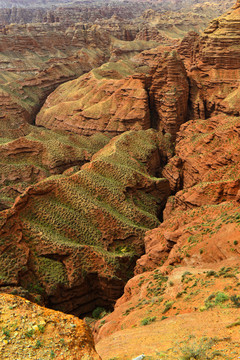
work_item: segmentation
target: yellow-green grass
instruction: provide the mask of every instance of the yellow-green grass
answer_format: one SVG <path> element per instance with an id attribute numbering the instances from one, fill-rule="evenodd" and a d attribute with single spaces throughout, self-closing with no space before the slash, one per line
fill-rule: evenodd
<path id="1" fill-rule="evenodd" d="M 33 186 L 16 202 L 15 206 L 9 213 L 16 211 L 13 217 L 8 218 L 7 223 L 2 217 L 1 236 L 5 237 L 6 231 L 18 221 L 21 225 L 21 232 L 23 248 L 15 245 L 16 235 L 14 228 L 8 240 L 13 253 L 29 249 L 30 262 L 24 254 L 14 268 L 14 274 L 2 273 L 2 281 L 7 285 L 10 281 L 16 281 L 18 274 L 24 272 L 32 277 L 34 281 L 40 284 L 48 295 L 54 296 L 56 289 L 60 286 L 70 289 L 85 281 L 85 278 L 94 273 L 110 282 L 114 279 L 122 284 L 132 275 L 132 270 L 137 257 L 142 254 L 144 245 L 143 240 L 146 231 L 159 225 L 158 214 L 169 194 L 169 185 L 167 179 L 160 179 L 150 175 L 148 171 L 148 165 L 155 153 L 159 151 L 160 143 L 163 148 L 167 148 L 167 143 L 162 136 L 153 130 L 128 132 L 115 138 L 94 156 L 91 162 L 83 166 L 82 170 L 70 176 L 58 176 L 51 177 Z M 0 257 L 2 264 L 7 269 L 7 261 Z M 20 280 L 21 285 L 25 286 L 24 280 Z M 7 258 L 15 258 L 10 253 Z M 43 266 L 50 264 L 46 270 Z"/>
<path id="2" fill-rule="evenodd" d="M 99 133 L 97 133 L 90 137 L 86 137 L 62 132 L 56 132 L 34 127 L 31 127 L 31 132 L 26 136 L 18 140 L 12 140 L 4 138 L 0 147 L 1 161 L 0 159 L 2 177 L 3 179 L 0 185 L 0 201 L 3 201 L 6 196 L 12 200 L 8 204 L 13 203 L 18 192 L 12 190 L 12 187 L 17 188 L 21 192 L 29 186 L 44 178 L 54 174 L 60 173 L 72 166 L 78 165 L 74 171 L 78 170 L 82 164 L 91 159 L 92 155 L 101 149 L 109 141 L 109 137 Z"/>

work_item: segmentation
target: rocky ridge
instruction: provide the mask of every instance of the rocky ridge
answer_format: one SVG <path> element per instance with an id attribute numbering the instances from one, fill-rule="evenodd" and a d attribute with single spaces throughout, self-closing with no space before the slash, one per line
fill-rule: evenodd
<path id="1" fill-rule="evenodd" d="M 47 99 L 36 119 L 36 125 L 45 127 L 49 129 L 62 129 L 85 135 L 90 135 L 96 132 L 101 132 L 116 135 L 125 131 L 145 129 L 153 127 L 175 137 L 181 123 L 185 122 L 187 118 L 188 93 L 189 89 L 187 77 L 183 64 L 177 53 L 173 51 L 169 53 L 166 50 L 172 47 L 160 47 L 155 50 L 156 56 L 153 63 L 151 55 L 146 52 L 132 60 L 106 64 L 77 79 L 70 83 L 66 83 L 54 91 Z"/>
<path id="2" fill-rule="evenodd" d="M 3 142 L 0 146 L 1 162 L 0 197 L 0 209 L 3 210 L 12 206 L 17 196 L 23 193 L 27 187 L 48 177 L 55 174 L 62 174 L 65 170 L 69 174 L 79 171 L 83 164 L 90 161 L 93 154 L 100 150 L 110 140 L 106 135 L 97 134 L 87 138 L 72 134 L 49 131 L 42 129 L 38 129 L 31 127 L 30 133 L 24 137 L 21 137 L 15 140 Z"/>
<path id="3" fill-rule="evenodd" d="M 157 12 L 158 18 L 161 22 L 159 13 L 166 13 L 169 17 L 169 25 L 165 23 L 165 27 L 172 27 L 171 19 L 176 18 L 178 22 L 175 25 L 180 25 L 179 30 L 185 26 L 181 20 L 180 11 L 182 16 L 186 13 L 192 17 L 189 20 L 194 22 L 194 17 L 198 19 L 203 24 L 199 26 L 206 26 L 208 21 L 215 16 L 218 16 L 227 10 L 235 2 L 230 0 L 219 1 L 217 0 L 212 1 L 211 5 L 207 2 L 202 0 L 197 2 L 192 0 L 187 2 L 179 1 L 150 1 L 133 1 L 129 2 L 121 1 L 86 1 L 76 2 L 66 1 L 65 3 L 52 1 L 44 2 L 34 2 L 34 4 L 25 2 L 25 4 L 19 1 L 19 6 L 12 1 L 9 3 L 5 1 L 1 0 L 0 5 L 1 9 L 0 24 L 5 25 L 13 23 L 53 23 L 58 22 L 67 24 L 71 24 L 81 22 L 88 23 L 93 23 L 96 21 L 107 20 L 113 17 L 124 20 L 129 19 L 134 19 L 141 16 L 145 10 L 147 15 Z"/>
<path id="4" fill-rule="evenodd" d="M 36 126 L 43 126 L 50 129 L 59 129 L 66 130 L 85 135 L 90 135 L 97 132 L 107 133 L 114 135 L 130 130 L 147 130 L 150 126 L 150 122 L 146 84 L 147 80 L 143 73 L 144 69 L 136 70 L 133 62 L 122 62 L 104 64 L 103 66 L 69 83 L 65 83 L 49 96 L 41 110 L 37 116 L 36 121 Z"/>
<path id="5" fill-rule="evenodd" d="M 5 27 L 0 37 L 0 66 L 1 70 L 0 87 L 0 96 L 1 104 L 0 116 L 2 124 L 1 129 L 1 137 L 14 138 L 27 134 L 27 124 L 35 122 L 35 116 L 48 95 L 60 84 L 77 77 L 101 65 L 112 57 L 116 61 L 123 57 L 128 58 L 142 51 L 157 45 L 157 42 L 140 40 L 125 42 L 129 37 L 123 26 L 109 29 L 101 29 L 99 25 L 92 25 L 87 27 L 83 24 L 79 24 L 68 27 L 57 24 L 29 24 L 25 25 L 10 25 Z"/>
<path id="6" fill-rule="evenodd" d="M 2 20 L 0 20 L 0 67 L 1 71 L 0 86 L 0 94 L 1 106 L 0 117 L 2 121 L 1 137 L 14 138 L 25 135 L 28 131 L 27 124 L 32 123 L 46 98 L 59 84 L 75 78 L 84 73 L 104 63 L 109 59 L 116 61 L 123 57 L 128 58 L 143 50 L 156 46 L 151 42 L 145 43 L 153 40 L 157 43 L 172 45 L 177 42 L 173 38 L 180 38 L 190 29 L 198 29 L 205 27 L 207 20 L 204 13 L 197 19 L 195 14 L 200 14 L 199 9 L 193 11 L 193 16 L 186 12 L 183 5 L 183 13 L 179 15 L 179 10 L 165 15 L 158 11 L 159 3 L 152 3 L 153 9 L 143 13 L 149 5 L 143 2 L 127 4 L 123 2 L 105 4 L 92 2 L 89 9 L 89 4 L 85 3 L 80 8 L 77 4 L 54 9 L 44 15 L 45 10 L 39 9 L 32 19 L 27 14 L 26 9 L 14 8 L 1 11 Z M 121 51 L 124 46 L 119 46 L 114 38 L 123 41 L 137 42 L 124 45 L 129 50 Z M 166 21 L 170 16 L 174 19 L 166 28 Z M 211 13 L 210 18 L 217 12 L 217 8 Z M 9 24 L 15 21 L 19 24 Z M 217 1 L 216 6 L 220 6 Z M 34 21 L 31 25 L 29 21 Z M 26 18 L 22 17 L 25 13 Z"/>
<path id="7" fill-rule="evenodd" d="M 198 112 L 191 111 L 190 116 L 195 116 L 194 120 L 189 121 L 181 126 L 176 139 L 175 155 L 164 168 L 163 175 L 169 179 L 173 195 L 169 198 L 164 211 L 163 222 L 159 227 L 146 233 L 145 240 L 145 254 L 136 262 L 135 275 L 126 285 L 124 295 L 116 303 L 114 312 L 98 322 L 95 328 L 95 337 L 98 344 L 98 351 L 105 358 L 112 356 L 111 350 L 107 350 L 105 341 L 108 341 L 109 348 L 116 352 L 115 343 L 122 344 L 124 350 L 119 349 L 119 358 L 128 359 L 146 351 L 152 359 L 157 359 L 160 354 L 168 359 L 179 359 L 181 355 L 203 346 L 203 337 L 208 333 L 208 345 L 203 353 L 203 359 L 218 353 L 229 359 L 236 359 L 240 342 L 239 333 L 230 329 L 238 324 L 235 311 L 239 306 L 238 298 L 239 275 L 239 241 L 240 237 L 239 222 L 239 173 L 239 119 L 237 109 L 233 105 L 231 110 L 223 105 L 231 98 L 232 104 L 237 104 L 237 91 L 230 88 L 231 79 L 233 88 L 239 79 L 238 66 L 231 62 L 232 51 L 236 51 L 236 63 L 238 47 L 233 45 L 238 37 L 238 32 L 234 30 L 239 20 L 239 1 L 233 10 L 214 21 L 201 37 L 193 33 L 183 40 L 179 51 L 187 69 L 190 82 L 190 109 L 195 109 L 196 99 L 203 102 L 198 104 Z M 214 344 L 216 317 L 221 313 L 225 323 Z M 207 328 L 203 320 L 210 312 L 215 314 Z M 198 325 L 190 330 L 183 320 L 188 321 L 197 321 Z M 138 348 L 136 337 L 141 339 L 141 334 L 145 339 Z M 189 332 L 195 341 L 192 345 L 190 338 L 186 341 L 186 337 Z M 209 104 L 212 99 L 216 102 L 216 106 L 210 109 Z M 224 337 L 229 334 L 228 344 L 224 345 Z M 172 328 L 164 337 L 167 326 Z M 145 325 L 149 325 L 148 331 L 141 328 Z M 183 314 L 191 314 L 191 318 Z M 200 115 L 204 120 L 198 120 Z M 151 342 L 151 348 L 146 344 Z M 173 335 L 177 331 L 177 338 Z M 162 333 L 161 340 L 158 333 Z M 126 338 L 121 335 L 126 334 Z"/>
<path id="8" fill-rule="evenodd" d="M 176 52 L 173 51 L 169 53 L 165 53 L 161 61 L 155 69 L 151 85 L 149 90 L 150 106 L 150 113 L 151 111 L 153 125 L 160 131 L 171 134 L 174 139 L 181 124 L 187 120 L 188 102 L 189 87 L 187 77 L 184 66 Z"/>
<path id="9" fill-rule="evenodd" d="M 198 36 L 192 33 L 184 40 L 180 46 L 179 51 L 185 59 L 185 63 L 190 81 L 190 87 L 191 117 L 205 119 L 213 115 L 224 112 L 224 113 L 238 115 L 239 111 L 238 107 L 239 51 L 238 45 L 239 33 L 238 27 L 240 15 L 240 11 L 239 6 L 235 6 L 233 10 L 212 21 L 209 26 L 204 32 L 202 36 Z"/>
<path id="10" fill-rule="evenodd" d="M 112 313 L 101 320 L 95 325 L 95 338 L 99 354 L 107 359 L 112 356 L 111 348 L 115 351 L 116 343 L 122 344 L 124 350 L 118 349 L 119 359 L 129 359 L 143 352 L 148 354 L 153 359 L 158 359 L 159 352 L 168 359 L 179 359 L 186 349 L 200 348 L 204 337 L 207 344 L 203 355 L 213 355 L 216 350 L 229 359 L 235 359 L 240 343 L 239 333 L 231 329 L 231 324 L 237 324 L 238 292 L 240 274 L 239 249 L 240 230 L 239 197 L 239 121 L 237 117 L 228 118 L 225 114 L 218 117 L 206 120 L 192 121 L 181 126 L 177 139 L 176 154 L 163 171 L 164 177 L 169 178 L 172 189 L 177 191 L 176 195 L 169 198 L 164 211 L 163 223 L 158 227 L 147 232 L 144 240 L 146 253 L 138 260 L 135 269 L 135 276 L 126 284 L 123 296 L 118 300 Z M 212 318 L 212 323 L 207 326 L 204 320 L 206 316 Z M 140 347 L 136 346 L 141 336 L 149 340 L 142 340 Z M 219 326 L 218 320 L 221 316 L 224 326 Z M 229 336 L 227 345 L 223 342 Z M 167 328 L 171 329 L 165 336 Z M 159 333 L 163 334 L 159 340 Z M 106 349 L 106 340 L 109 345 Z M 189 338 L 189 333 L 194 341 Z M 144 325 L 148 325 L 146 331 Z M 151 347 L 147 346 L 151 341 Z"/>
<path id="11" fill-rule="evenodd" d="M 82 36 L 74 39 L 74 33 L 78 30 L 72 29 L 67 32 L 59 26 L 53 26 L 49 25 L 41 26 L 32 26 L 26 25 L 18 26 L 11 25 L 7 30 L 7 35 L 0 35 L 1 42 L 0 49 L 1 68 L 0 91 L 1 105 L 0 115 L 2 124 L 1 129 L 1 137 L 16 137 L 25 133 L 21 129 L 26 127 L 26 123 L 33 123 L 35 115 L 48 94 L 56 88 L 61 83 L 74 78 L 85 72 L 89 71 L 93 67 L 98 66 L 106 60 L 107 52 L 105 55 L 99 48 L 106 49 L 110 43 L 105 39 L 101 43 L 101 38 L 96 35 L 99 47 L 89 46 L 85 42 L 85 36 L 82 29 Z M 49 35 L 52 40 L 47 40 Z M 18 45 L 16 48 L 16 41 Z"/>
<path id="12" fill-rule="evenodd" d="M 84 165 L 80 171 L 70 176 L 52 177 L 28 188 L 16 201 L 12 208 L 1 212 L 1 270 L 1 291 L 10 291 L 15 287 L 20 295 L 29 293 L 30 299 L 34 296 L 37 301 L 45 301 L 48 306 L 79 315 L 90 312 L 98 305 L 111 306 L 121 294 L 124 284 L 131 275 L 137 257 L 143 253 L 143 238 L 147 229 L 156 227 L 159 223 L 158 217 L 164 206 L 170 191 L 168 180 L 155 178 L 154 174 L 159 173 L 169 153 L 169 146 L 166 140 L 153 130 L 127 132 L 113 140 L 94 156 L 89 164 Z M 158 152 L 160 142 L 162 151 Z"/>

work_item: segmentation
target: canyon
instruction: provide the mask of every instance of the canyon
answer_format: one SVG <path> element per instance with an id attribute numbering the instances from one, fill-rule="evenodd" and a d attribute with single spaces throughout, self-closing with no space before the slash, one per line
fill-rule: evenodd
<path id="1" fill-rule="evenodd" d="M 222 358 L 235 360 L 239 357 L 240 257 L 240 125 L 239 121 L 240 37 L 240 0 L 236 2 L 151 1 L 151 7 L 145 2 L 109 2 L 108 6 L 99 2 L 83 2 L 82 8 L 71 1 L 48 9 L 40 0 L 38 9 L 21 8 L 28 2 L 16 2 L 17 8 L 4 9 L 0 17 L 0 152 L 1 156 L 0 191 L 0 297 L 2 331 L 0 345 L 6 359 L 17 353 L 19 358 L 35 358 L 129 360 L 144 353 L 146 359 L 180 359 L 201 350 L 199 359 Z M 56 340 L 48 336 L 54 328 Z M 9 4 L 0 1 L 0 6 L 5 8 Z M 12 24 L 13 10 L 16 24 Z M 14 323 L 13 310 L 17 315 Z"/>
<path id="2" fill-rule="evenodd" d="M 51 10 L 42 8 L 34 9 L 17 7 L 1 9 L 0 18 L 0 67 L 1 71 L 0 84 L 0 97 L 1 103 L 0 116 L 2 124 L 1 129 L 1 137 L 14 138 L 27 134 L 29 123 L 34 124 L 36 116 L 48 95 L 60 84 L 73 79 L 111 60 L 117 60 L 129 58 L 133 55 L 159 45 L 171 45 L 177 43 L 177 39 L 181 38 L 190 30 L 200 31 L 206 27 L 211 18 L 227 9 L 229 1 L 222 3 L 215 1 L 209 9 L 208 3 L 198 4 L 177 4 L 175 9 L 172 3 L 173 10 L 164 10 L 164 2 L 152 2 L 150 10 L 148 3 L 140 2 L 131 2 L 127 5 L 123 2 L 114 2 L 104 5 L 100 2 L 84 2 L 82 6 L 68 5 Z M 6 6 L 8 2 L 3 2 L 0 7 Z"/>

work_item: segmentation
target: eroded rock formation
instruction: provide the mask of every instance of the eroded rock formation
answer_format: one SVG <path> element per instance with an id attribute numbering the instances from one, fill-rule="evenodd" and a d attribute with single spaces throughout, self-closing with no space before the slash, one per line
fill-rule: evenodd
<path id="1" fill-rule="evenodd" d="M 175 137 L 180 125 L 187 120 L 188 104 L 188 97 L 189 89 L 187 75 L 183 64 L 178 55 L 175 51 L 165 54 L 155 70 L 152 79 L 152 83 L 149 92 L 151 114 L 153 126 L 159 130 L 163 130 L 165 133 L 169 133 Z"/>
<path id="2" fill-rule="evenodd" d="M 131 61 L 123 61 L 105 64 L 78 79 L 63 85 L 57 89 L 49 96 L 36 119 L 36 124 L 51 129 L 62 129 L 85 135 L 89 135 L 98 131 L 115 135 L 124 131 L 146 129 L 152 127 L 170 134 L 175 137 L 180 125 L 187 120 L 188 90 L 188 82 L 186 72 L 181 60 L 175 51 L 169 53 L 164 51 L 170 47 L 163 47 L 156 49 L 156 56 L 154 60 L 154 53 L 145 52 Z"/>
<path id="3" fill-rule="evenodd" d="M 235 6 L 233 10 L 212 21 L 209 26 L 198 39 L 196 35 L 192 33 L 184 40 L 180 46 L 179 51 L 184 57 L 185 64 L 188 70 L 188 74 L 190 81 L 190 87 L 191 117 L 205 119 L 211 116 L 222 112 L 235 115 L 239 115 L 239 81 L 240 75 L 239 71 L 240 59 L 240 53 L 238 45 L 240 36 L 239 32 L 240 14 L 239 6 Z"/>
<path id="4" fill-rule="evenodd" d="M 95 325 L 95 333 L 102 354 L 108 358 L 115 356 L 115 348 L 110 346 L 103 352 L 104 338 L 121 329 L 139 340 L 145 336 L 155 336 L 152 331 L 142 331 L 142 326 L 149 325 L 151 330 L 162 329 L 161 341 L 165 338 L 165 345 L 159 342 L 159 332 L 156 331 L 157 344 L 153 355 L 165 349 L 173 355 L 173 342 L 185 337 L 194 328 L 197 334 L 212 337 L 218 331 L 219 340 L 207 348 L 220 351 L 227 358 L 239 350 L 239 333 L 230 329 L 239 325 L 238 312 L 240 301 L 238 293 L 240 248 L 239 212 L 240 192 L 240 141 L 238 87 L 240 62 L 238 48 L 240 15 L 239 0 L 233 10 L 213 22 L 203 35 L 191 32 L 177 49 L 180 55 L 172 51 L 175 41 L 153 50 L 147 50 L 129 61 L 128 56 L 135 55 L 138 45 L 142 50 L 146 44 L 136 42 L 123 51 L 120 39 L 111 42 L 111 56 L 114 61 L 121 57 L 121 62 L 111 62 L 61 86 L 49 96 L 37 118 L 37 124 L 52 130 L 38 129 L 31 135 L 25 136 L 30 126 L 21 126 L 22 138 L 12 141 L 4 139 L 0 149 L 4 165 L 2 183 L 6 188 L 18 179 L 27 183 L 16 190 L 23 194 L 17 198 L 12 208 L 0 212 L 0 291 L 13 292 L 53 308 L 79 315 L 88 314 L 97 306 L 112 307 L 122 293 L 125 284 L 124 294 L 117 302 L 113 312 Z M 61 129 L 89 135 L 99 131 L 114 135 L 125 132 L 114 138 L 78 171 L 72 167 L 75 158 L 81 166 L 102 145 L 97 143 L 93 149 L 82 147 L 79 135 L 55 134 L 58 146 L 45 143 L 50 139 L 46 134 L 54 134 L 53 129 Z M 145 347 L 151 357 L 153 340 L 138 347 L 128 336 L 127 351 L 125 346 L 118 356 L 137 356 L 136 352 Z M 146 40 L 162 37 L 160 22 L 154 27 L 139 28 L 139 38 Z M 181 28 L 181 15 L 177 15 L 176 20 L 165 27 L 166 33 Z M 111 34 L 121 33 L 120 19 L 114 15 L 104 25 L 117 23 Z M 157 14 L 151 10 L 143 14 L 145 18 L 155 22 Z M 78 25 L 75 35 L 80 38 L 89 29 Z M 96 23 L 87 37 L 86 44 L 94 33 L 102 35 Z M 131 41 L 136 34 L 127 29 L 124 36 Z M 190 319 L 194 319 L 189 330 L 181 319 Z M 172 159 L 172 140 L 176 138 L 175 155 Z M 211 317 L 211 325 L 206 329 L 205 315 Z M 46 178 L 25 190 L 25 185 Z M 50 174 L 61 173 L 67 168 L 63 175 L 44 178 Z M 166 335 L 166 329 L 171 329 L 171 343 Z M 107 38 L 102 39 L 107 50 L 109 45 Z M 106 341 L 108 345 L 115 340 L 110 336 Z M 13 164 L 6 164 L 6 158 L 13 160 Z M 86 52 L 90 56 L 93 49 L 89 47 Z M 2 97 L 10 90 L 4 88 Z M 158 130 L 139 130 L 154 127 Z M 223 326 L 219 331 L 219 318 Z M 22 161 L 25 165 L 18 171 Z M 127 282 L 135 271 L 135 276 Z"/>
<path id="5" fill-rule="evenodd" d="M 45 24 L 44 26 L 39 25 L 10 25 L 7 30 L 7 35 L 0 34 L 0 64 L 2 76 L 0 82 L 0 94 L 1 106 L 0 113 L 1 125 L 0 136 L 8 138 L 22 136 L 24 133 L 21 128 L 26 128 L 26 123 L 33 123 L 35 117 L 47 95 L 52 91 L 60 84 L 68 80 L 73 79 L 82 74 L 103 63 L 109 55 L 106 48 L 109 44 L 108 40 L 100 35 L 95 30 L 95 36 L 98 43 L 98 49 L 93 44 L 89 46 L 85 40 L 84 30 L 81 31 L 81 35 L 75 36 L 77 29 L 72 28 L 67 31 L 59 25 L 49 25 Z M 106 49 L 105 54 L 99 48 Z"/>
<path id="6" fill-rule="evenodd" d="M 28 131 L 27 124 L 34 123 L 36 116 L 47 96 L 61 83 L 74 79 L 109 60 L 117 61 L 121 58 L 126 59 L 144 50 L 156 46 L 157 42 L 140 40 L 125 42 L 128 37 L 124 24 L 103 28 L 99 25 L 91 24 L 86 25 L 82 23 L 69 26 L 55 23 L 53 24 L 35 24 L 19 25 L 13 24 L 5 27 L 0 35 L 0 67 L 2 76 L 0 80 L 0 95 L 1 107 L 0 112 L 1 126 L 0 133 L 1 137 L 12 138 L 25 135 Z M 136 34 L 133 34 L 129 40 L 133 40 Z"/>
<path id="7" fill-rule="evenodd" d="M 16 197 L 23 193 L 27 187 L 52 175 L 62 173 L 67 169 L 69 174 L 78 171 L 83 164 L 90 161 L 93 154 L 100 150 L 109 141 L 108 137 L 100 134 L 96 134 L 91 137 L 85 138 L 82 136 L 61 132 L 50 131 L 34 127 L 31 127 L 31 131 L 27 136 L 18 138 L 18 139 L 4 143 L 0 147 L 1 166 L 0 185 L 0 209 L 3 210 L 13 205 Z"/>
<path id="8" fill-rule="evenodd" d="M 191 317 L 198 318 L 198 313 L 211 309 L 218 314 L 223 311 L 216 309 L 220 306 L 219 300 L 234 311 L 238 305 L 237 288 L 235 287 L 239 280 L 239 263 L 240 253 L 239 244 L 240 232 L 239 228 L 240 174 L 239 162 L 240 154 L 238 104 L 238 83 L 239 79 L 238 48 L 235 42 L 238 38 L 239 1 L 233 10 L 212 23 L 204 35 L 200 36 L 193 32 L 182 41 L 179 50 L 185 64 L 190 82 L 190 117 L 196 118 L 182 125 L 176 139 L 175 155 L 164 168 L 163 175 L 169 180 L 173 196 L 169 197 L 160 226 L 147 232 L 144 239 L 146 253 L 136 262 L 135 275 L 127 284 L 123 295 L 117 302 L 114 312 L 105 318 L 95 326 L 95 334 L 101 354 L 112 356 L 102 348 L 105 336 L 111 344 L 111 333 L 121 329 L 127 329 L 128 336 L 132 336 L 130 328 L 137 327 L 131 340 L 142 331 L 140 326 L 156 322 L 151 329 L 157 329 L 158 333 L 167 326 L 173 327 L 172 315 L 175 324 L 182 318 L 178 314 L 191 313 Z M 131 346 L 129 341 L 126 345 L 128 353 L 137 354 Z M 233 55 L 235 51 L 237 65 L 233 64 Z M 228 280 L 233 282 L 229 287 L 225 287 Z M 225 321 L 229 321 L 229 313 L 225 316 Z M 176 334 L 179 342 L 179 328 Z M 162 342 L 158 349 L 163 350 Z M 197 332 L 202 330 L 199 324 Z M 234 348 L 234 343 L 228 345 Z M 207 331 L 212 328 L 209 324 Z M 166 350 L 168 343 L 165 339 Z M 239 342 L 239 335 L 235 340 Z M 162 320 L 167 322 L 161 325 Z"/>
<path id="9" fill-rule="evenodd" d="M 90 135 L 96 132 L 102 132 L 116 135 L 125 131 L 147 129 L 150 127 L 150 122 L 148 102 L 148 95 L 146 89 L 146 75 L 137 72 L 134 68 L 134 64 L 130 62 L 107 63 L 101 67 L 78 79 L 63 85 L 50 95 L 47 100 L 36 119 L 36 124 L 51 129 L 62 129 L 85 135 Z"/>
<path id="10" fill-rule="evenodd" d="M 107 21 L 114 17 L 123 21 L 132 20 L 139 22 L 139 16 L 141 20 L 142 12 L 144 20 L 155 20 L 162 28 L 171 31 L 182 34 L 187 29 L 189 25 L 200 29 L 205 26 L 210 20 L 226 11 L 234 2 L 234 0 L 212 0 L 211 4 L 203 0 L 176 1 L 168 0 L 147 2 L 149 1 L 109 1 L 105 2 L 96 0 L 92 0 L 81 2 L 68 0 L 64 1 L 56 1 L 52 0 L 48 1 L 35 0 L 34 5 L 31 1 L 18 0 L 0 0 L 1 13 L 0 16 L 0 24 L 6 25 L 12 23 L 59 23 L 71 24 L 80 22 L 91 23 L 102 21 Z"/>
<path id="11" fill-rule="evenodd" d="M 21 294 L 24 288 L 32 297 L 42 295 L 48 306 L 77 314 L 89 313 L 97 305 L 112 305 L 121 294 L 125 282 L 131 275 L 136 259 L 143 251 L 143 238 L 147 229 L 155 227 L 159 224 L 158 216 L 165 203 L 170 191 L 168 180 L 150 176 L 160 171 L 169 153 L 168 142 L 154 130 L 147 131 L 128 132 L 114 139 L 102 150 L 95 155 L 90 163 L 83 166 L 81 171 L 68 177 L 51 178 L 28 188 L 25 193 L 18 198 L 11 209 L 1 212 L 1 291 L 7 291 L 8 287 L 16 289 Z"/>
<path id="12" fill-rule="evenodd" d="M 240 154 L 239 141 L 240 134 L 238 117 L 219 116 L 206 120 L 192 121 L 183 125 L 178 135 L 176 147 L 176 155 L 170 161 L 163 171 L 164 176 L 169 179 L 172 191 L 177 192 L 174 197 L 170 197 L 164 212 L 165 222 L 157 229 L 152 230 L 146 237 L 146 253 L 138 262 L 136 272 L 143 268 L 151 268 L 166 261 L 168 265 L 174 263 L 194 264 L 198 265 L 199 263 L 218 261 L 219 257 L 229 258 L 233 255 L 228 240 L 239 236 L 236 224 L 239 204 L 239 176 L 240 172 L 239 163 Z M 226 231 L 230 232 L 218 252 L 210 250 L 218 236 L 223 238 Z M 234 225 L 224 225 L 229 212 L 229 222 Z M 213 234 L 217 233 L 210 242 L 208 232 Z M 200 256 L 199 251 L 202 247 L 205 253 Z M 180 253 L 182 248 L 186 248 L 182 256 Z M 187 243 L 189 238 L 193 238 L 193 242 Z M 189 259 L 184 256 L 188 252 Z"/>
<path id="13" fill-rule="evenodd" d="M 151 354 L 151 350 L 143 340 L 143 346 L 136 350 L 131 344 L 143 336 L 144 339 L 149 338 L 151 345 L 156 342 L 153 350 L 175 356 L 169 348 L 169 334 L 171 334 L 171 344 L 179 343 L 179 334 L 186 338 L 193 329 L 193 323 L 197 323 L 193 334 L 197 339 L 200 333 L 210 338 L 212 333 L 216 335 L 215 327 L 221 315 L 225 325 L 219 333 L 226 335 L 226 329 L 231 329 L 231 324 L 235 318 L 239 301 L 238 295 L 240 247 L 240 222 L 239 203 L 240 199 L 239 138 L 239 118 L 220 115 L 214 118 L 189 122 L 181 126 L 177 139 L 176 154 L 162 172 L 169 178 L 173 190 L 179 190 L 175 196 L 169 197 L 164 213 L 164 221 L 160 226 L 147 232 L 144 240 L 146 253 L 137 262 L 135 269 L 135 276 L 126 284 L 123 296 L 117 301 L 114 311 L 96 324 L 94 328 L 98 351 L 103 356 L 113 355 L 105 346 L 106 340 L 114 348 L 116 339 L 123 340 L 122 328 L 127 335 L 124 339 L 124 350 L 118 353 L 122 356 L 127 353 L 134 356 L 144 351 Z M 221 345 L 222 352 L 228 357 L 235 346 L 232 340 L 227 345 Z M 204 315 L 208 317 L 214 315 L 213 322 L 206 327 Z M 191 329 L 186 326 L 187 313 L 193 321 Z M 234 341 L 239 345 L 239 334 Z M 228 308 L 228 313 L 223 312 L 224 307 Z M 144 329 L 143 325 L 148 325 L 148 330 Z M 158 333 L 162 334 L 160 343 Z M 173 327 L 177 331 L 174 337 Z M 185 344 L 190 345 L 190 338 Z M 228 315 L 233 313 L 233 319 Z M 166 333 L 168 326 L 170 330 Z"/>

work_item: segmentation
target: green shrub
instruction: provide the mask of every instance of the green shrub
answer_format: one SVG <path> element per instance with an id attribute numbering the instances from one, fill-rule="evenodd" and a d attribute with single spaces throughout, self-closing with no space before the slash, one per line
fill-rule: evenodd
<path id="1" fill-rule="evenodd" d="M 183 295 L 184 291 L 180 292 L 178 292 L 176 296 L 176 298 L 179 298 Z"/>
<path id="2" fill-rule="evenodd" d="M 174 302 L 175 301 L 170 301 L 166 303 L 165 306 L 164 310 L 161 312 L 164 314 L 169 310 L 170 310 Z"/>
<path id="3" fill-rule="evenodd" d="M 239 326 L 240 324 L 240 320 L 238 320 L 226 326 L 226 328 L 231 328 L 237 326 Z"/>
<path id="4" fill-rule="evenodd" d="M 36 343 L 35 348 L 37 349 L 41 347 L 42 346 L 42 342 L 39 340 L 37 340 Z"/>
<path id="5" fill-rule="evenodd" d="M 6 338 L 10 338 L 10 329 L 9 331 L 6 327 L 4 328 L 5 327 L 2 328 L 3 334 L 4 334 Z"/>
<path id="6" fill-rule="evenodd" d="M 212 352 L 211 350 L 215 342 L 211 339 L 203 338 L 198 341 L 196 339 L 190 340 L 181 347 L 179 347 L 179 351 L 180 353 L 178 359 L 181 360 L 210 360 L 215 358 L 215 357 L 220 355 L 220 353 L 218 352 Z"/>
<path id="7" fill-rule="evenodd" d="M 31 330 L 28 330 L 25 334 L 26 337 L 31 338 L 32 337 L 34 333 L 34 329 L 29 329 Z"/>
<path id="8" fill-rule="evenodd" d="M 96 307 L 92 313 L 92 317 L 95 319 L 100 319 L 104 317 L 107 313 L 105 309 L 101 307 L 97 307 L 97 309 Z"/>
<path id="9" fill-rule="evenodd" d="M 141 321 L 141 325 L 143 325 L 144 326 L 149 324 L 155 321 L 156 320 L 156 316 L 152 317 L 149 317 L 145 318 Z"/>
<path id="10" fill-rule="evenodd" d="M 99 327 L 99 329 L 105 324 L 106 320 L 101 320 Z"/>
<path id="11" fill-rule="evenodd" d="M 234 306 L 234 307 L 239 308 L 240 308 L 240 296 L 234 295 L 230 297 L 230 299 L 232 302 Z"/>
<path id="12" fill-rule="evenodd" d="M 38 328 L 41 333 L 44 333 L 45 329 L 45 326 L 40 324 L 39 323 Z"/>
<path id="13" fill-rule="evenodd" d="M 218 292 L 216 295 L 215 299 L 215 303 L 218 304 L 220 304 L 227 301 L 228 299 L 229 301 L 229 296 L 226 294 L 222 292 Z"/>
<path id="14" fill-rule="evenodd" d="M 216 272 L 212 270 L 211 270 L 207 272 L 206 277 L 216 276 Z"/>
<path id="15" fill-rule="evenodd" d="M 217 292 L 216 294 L 214 293 L 210 295 L 209 296 L 205 301 L 205 306 L 201 308 L 200 307 L 200 311 L 203 311 L 211 308 L 217 305 L 221 305 L 222 304 L 228 300 L 229 300 L 229 296 L 226 294 L 222 292 Z"/>

